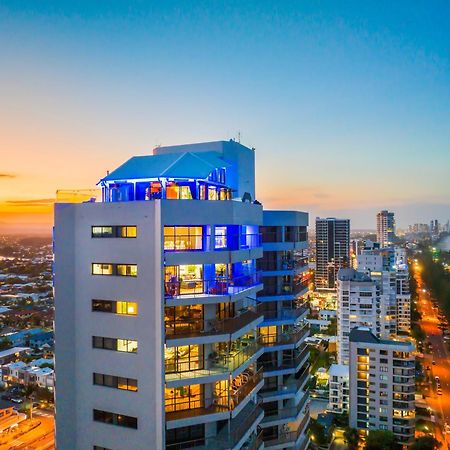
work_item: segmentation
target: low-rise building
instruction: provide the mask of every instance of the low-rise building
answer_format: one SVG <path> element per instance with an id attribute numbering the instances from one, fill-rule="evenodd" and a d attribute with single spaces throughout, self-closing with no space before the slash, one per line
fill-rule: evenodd
<path id="1" fill-rule="evenodd" d="M 335 413 L 341 414 L 348 411 L 349 405 L 349 366 L 341 364 L 332 364 L 329 369 L 329 399 L 328 410 Z"/>

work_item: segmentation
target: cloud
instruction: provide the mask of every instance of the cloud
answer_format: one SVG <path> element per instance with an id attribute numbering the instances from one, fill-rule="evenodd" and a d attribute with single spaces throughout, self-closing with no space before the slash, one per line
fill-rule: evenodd
<path id="1" fill-rule="evenodd" d="M 312 195 L 316 198 L 329 198 L 331 197 L 330 194 L 319 192 L 315 193 Z"/>
<path id="2" fill-rule="evenodd" d="M 6 201 L 7 204 L 11 206 L 25 207 L 26 206 L 51 206 L 55 201 L 55 199 L 30 199 L 26 200 L 10 200 Z"/>
<path id="3" fill-rule="evenodd" d="M 7 179 L 16 178 L 16 175 L 15 174 L 7 173 L 0 173 L 0 179 Z"/>

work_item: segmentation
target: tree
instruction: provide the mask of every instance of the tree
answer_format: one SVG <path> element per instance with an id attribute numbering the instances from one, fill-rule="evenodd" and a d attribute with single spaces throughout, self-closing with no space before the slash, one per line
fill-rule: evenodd
<path id="1" fill-rule="evenodd" d="M 353 428 L 347 427 L 344 433 L 344 437 L 346 441 L 348 446 L 348 450 L 357 450 L 358 448 L 359 441 L 359 437 L 357 429 Z"/>
<path id="2" fill-rule="evenodd" d="M 430 436 L 426 436 L 419 438 L 411 445 L 410 450 L 436 450 L 440 448 L 442 444 L 435 439 L 434 437 Z"/>
<path id="3" fill-rule="evenodd" d="M 325 427 L 312 418 L 311 420 L 309 430 L 310 432 L 310 436 L 314 443 L 320 446 L 327 443 L 327 437 L 325 433 Z"/>
<path id="4" fill-rule="evenodd" d="M 11 346 L 12 348 L 12 342 L 6 337 L 4 337 L 0 339 L 0 350 L 2 350 L 9 349 Z"/>
<path id="5" fill-rule="evenodd" d="M 371 430 L 367 436 L 365 445 L 364 450 L 391 450 L 394 448 L 395 440 L 394 434 L 390 431 L 380 430 Z"/>

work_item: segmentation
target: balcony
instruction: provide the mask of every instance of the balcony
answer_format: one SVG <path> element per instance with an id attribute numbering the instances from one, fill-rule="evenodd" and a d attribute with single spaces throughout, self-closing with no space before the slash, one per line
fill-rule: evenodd
<path id="1" fill-rule="evenodd" d="M 258 269 L 264 272 L 282 272 L 286 274 L 299 273 L 306 269 L 308 267 L 308 263 L 307 258 L 298 258 L 298 259 L 290 257 L 291 258 L 283 258 L 280 260 L 268 260 L 262 259 L 258 261 Z"/>
<path id="2" fill-rule="evenodd" d="M 230 278 L 222 277 L 216 278 L 209 280 L 173 280 L 165 282 L 165 299 L 176 303 L 180 300 L 192 298 L 201 303 L 201 300 L 209 297 L 213 298 L 218 297 L 218 302 L 226 301 L 219 297 L 232 296 L 242 293 L 256 287 L 261 286 L 261 275 L 258 271 L 252 274 L 239 276 Z"/>
<path id="3" fill-rule="evenodd" d="M 258 361 L 258 366 L 264 367 L 264 371 L 267 376 L 272 376 L 276 375 L 270 372 L 283 372 L 283 374 L 292 373 L 297 372 L 300 367 L 306 362 L 309 356 L 309 350 L 306 346 L 301 352 L 293 357 L 287 357 L 283 358 L 281 364 L 276 361 Z"/>
<path id="4" fill-rule="evenodd" d="M 262 290 L 258 294 L 258 301 L 264 301 L 289 300 L 294 299 L 303 295 L 308 291 L 308 285 L 305 283 L 296 283 L 292 282 L 290 283 L 286 283 L 281 286 L 271 285 L 266 284 Z"/>
<path id="5" fill-rule="evenodd" d="M 293 398 L 297 395 L 298 391 L 304 387 L 306 382 L 309 380 L 309 370 L 307 369 L 297 378 L 292 376 L 282 385 L 267 389 L 262 390 L 259 395 L 263 400 L 263 402 L 267 402 L 274 401 L 278 399 L 282 399 Z"/>
<path id="6" fill-rule="evenodd" d="M 254 328 L 263 321 L 263 314 L 251 310 L 247 310 L 238 316 L 221 320 L 206 321 L 202 319 L 185 319 L 181 318 L 173 322 L 165 322 L 166 341 L 168 345 L 187 345 L 185 339 L 194 339 L 212 337 L 218 338 L 221 336 L 227 340 L 234 340 L 246 332 L 250 328 Z M 182 338 L 183 342 L 179 344 L 174 341 Z M 214 343 L 220 340 L 214 339 Z"/>
<path id="7" fill-rule="evenodd" d="M 290 422 L 294 422 L 298 419 L 306 404 L 309 400 L 309 395 L 304 395 L 300 401 L 296 406 L 274 410 L 265 410 L 264 418 L 261 423 L 261 426 L 266 427 L 278 425 L 282 423 Z"/>
<path id="8" fill-rule="evenodd" d="M 166 360 L 165 367 L 165 379 L 167 384 L 171 386 L 180 386 L 188 384 L 191 380 L 195 383 L 199 383 L 201 378 L 210 378 L 210 382 L 229 378 L 229 374 L 234 372 L 257 359 L 263 353 L 263 348 L 258 340 L 248 340 L 242 343 L 239 347 L 227 353 L 211 353 L 207 359 L 203 360 L 191 360 L 184 362 L 178 362 L 178 365 L 172 360 Z M 204 368 L 190 370 L 194 366 L 200 367 L 207 366 Z"/>
<path id="9" fill-rule="evenodd" d="M 308 313 L 309 309 L 307 305 L 301 305 L 291 308 L 286 308 L 282 307 L 277 310 L 267 310 L 264 303 L 257 304 L 257 311 L 264 314 L 264 322 L 267 322 L 267 326 L 271 324 L 270 322 L 278 322 L 280 321 L 293 322 L 295 323 Z"/>
<path id="10" fill-rule="evenodd" d="M 168 425 L 171 428 L 182 426 L 187 426 L 211 421 L 212 419 L 217 420 L 223 420 L 230 416 L 234 416 L 232 412 L 238 408 L 245 400 L 249 400 L 252 394 L 257 392 L 262 385 L 263 375 L 262 369 L 253 374 L 249 369 L 240 375 L 231 383 L 229 391 L 225 390 L 210 397 L 196 397 L 192 399 L 178 400 L 175 405 L 166 405 L 166 422 L 172 422 L 176 421 L 178 423 Z M 204 416 L 216 415 L 220 415 L 213 418 L 209 417 L 205 420 Z"/>
<path id="11" fill-rule="evenodd" d="M 308 440 L 306 433 L 306 427 L 310 419 L 309 413 L 306 414 L 301 423 L 295 431 L 280 431 L 278 435 L 273 437 L 269 436 L 268 437 L 264 436 L 264 444 L 267 449 L 273 447 L 280 448 L 282 445 L 287 448 L 295 446 L 301 436 L 305 435 L 306 438 L 304 444 L 299 448 L 303 449 L 306 448 L 306 444 Z"/>
<path id="12" fill-rule="evenodd" d="M 267 349 L 274 347 L 274 351 L 277 350 L 275 347 L 290 347 L 294 348 L 298 347 L 301 343 L 302 338 L 306 336 L 309 332 L 309 325 L 304 325 L 303 327 L 299 328 L 296 327 L 289 331 L 275 335 L 260 335 L 261 342 L 265 347 Z"/>

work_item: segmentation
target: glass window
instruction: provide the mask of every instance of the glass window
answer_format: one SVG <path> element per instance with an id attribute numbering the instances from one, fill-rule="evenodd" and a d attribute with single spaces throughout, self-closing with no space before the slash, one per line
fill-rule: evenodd
<path id="1" fill-rule="evenodd" d="M 185 372 L 194 370 L 203 369 L 203 345 L 186 345 L 188 346 L 170 347 L 165 347 L 165 369 L 166 373 Z"/>
<path id="2" fill-rule="evenodd" d="M 117 264 L 117 275 L 122 276 L 129 276 L 136 277 L 137 275 L 137 265 L 135 264 Z"/>
<path id="3" fill-rule="evenodd" d="M 95 275 L 113 275 L 113 264 L 93 263 L 92 264 L 92 274 Z"/>
<path id="4" fill-rule="evenodd" d="M 215 248 L 217 249 L 226 248 L 227 246 L 227 227 L 225 226 L 216 226 L 215 229 Z"/>
<path id="5" fill-rule="evenodd" d="M 164 249 L 170 251 L 180 251 L 203 250 L 203 226 L 164 226 Z"/>
<path id="6" fill-rule="evenodd" d="M 208 189 L 208 200 L 218 200 L 217 193 L 216 187 L 212 186 L 209 186 Z"/>
<path id="7" fill-rule="evenodd" d="M 203 400 L 202 389 L 203 385 L 197 385 L 184 386 L 176 388 L 165 388 L 165 411 L 170 412 L 184 410 L 188 410 L 203 407 Z"/>
<path id="8" fill-rule="evenodd" d="M 137 303 L 135 302 L 121 301 L 117 301 L 116 304 L 116 312 L 117 314 L 130 315 L 137 315 L 138 309 Z"/>
<path id="9" fill-rule="evenodd" d="M 120 228 L 119 226 L 119 231 L 118 235 L 123 238 L 136 238 L 137 236 L 137 227 L 135 226 L 121 226 Z"/>
<path id="10" fill-rule="evenodd" d="M 101 300 L 97 300 L 93 299 L 92 302 L 92 311 L 107 312 L 111 313 L 115 312 L 114 307 L 115 302 L 111 301 Z"/>
<path id="11" fill-rule="evenodd" d="M 180 199 L 192 199 L 192 195 L 191 191 L 190 186 L 180 186 Z"/>
<path id="12" fill-rule="evenodd" d="M 95 238 L 98 237 L 113 237 L 114 235 L 114 231 L 112 226 L 92 226 L 91 229 L 91 236 Z"/>
<path id="13" fill-rule="evenodd" d="M 138 345 L 137 341 L 133 340 L 125 339 L 117 339 L 117 351 L 122 352 L 134 353 L 137 352 Z"/>
<path id="14" fill-rule="evenodd" d="M 168 182 L 166 186 L 166 198 L 169 199 L 179 199 L 180 197 L 180 189 L 178 185 L 174 182 Z"/>

